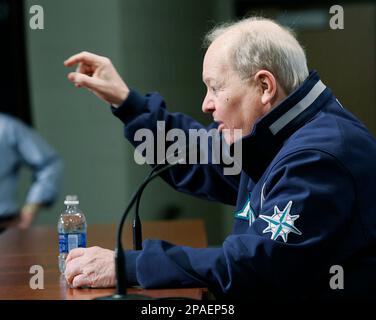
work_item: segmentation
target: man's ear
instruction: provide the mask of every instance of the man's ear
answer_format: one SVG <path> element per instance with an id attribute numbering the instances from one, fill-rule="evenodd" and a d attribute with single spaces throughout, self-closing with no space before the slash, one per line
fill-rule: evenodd
<path id="1" fill-rule="evenodd" d="M 255 74 L 254 79 L 259 87 L 261 91 L 261 103 L 266 106 L 267 104 L 273 105 L 273 103 L 276 97 L 277 93 L 277 82 L 273 74 L 270 72 L 266 70 L 260 70 Z"/>

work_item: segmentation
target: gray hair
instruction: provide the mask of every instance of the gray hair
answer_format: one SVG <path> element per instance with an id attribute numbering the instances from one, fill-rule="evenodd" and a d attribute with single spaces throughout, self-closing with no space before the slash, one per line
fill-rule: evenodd
<path id="1" fill-rule="evenodd" d="M 238 72 L 241 77 L 246 79 L 261 69 L 267 70 L 274 75 L 286 94 L 290 94 L 295 89 L 308 77 L 308 71 L 307 62 L 304 50 L 295 37 L 293 31 L 286 27 L 281 26 L 272 20 L 261 17 L 252 17 L 231 23 L 225 23 L 215 27 L 205 35 L 204 44 L 207 48 L 216 39 L 228 31 L 233 30 L 240 30 L 240 36 L 234 42 L 230 50 L 230 57 L 234 70 Z"/>

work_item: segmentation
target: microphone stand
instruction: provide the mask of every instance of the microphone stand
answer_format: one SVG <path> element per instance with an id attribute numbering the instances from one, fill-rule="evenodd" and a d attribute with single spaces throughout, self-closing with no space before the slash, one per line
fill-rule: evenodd
<path id="1" fill-rule="evenodd" d="M 155 178 L 175 165 L 180 164 L 183 159 L 180 154 L 187 155 L 189 151 L 197 152 L 196 149 L 191 150 L 195 145 L 186 145 L 184 152 L 177 153 L 179 157 L 176 162 L 165 165 L 165 161 L 168 161 L 177 154 L 174 153 L 167 157 L 164 162 L 155 166 L 144 180 L 132 197 L 122 216 L 120 223 L 118 226 L 115 250 L 115 273 L 117 282 L 116 285 L 116 294 L 109 296 L 98 298 L 96 300 L 152 300 L 152 298 L 143 295 L 133 294 L 127 294 L 126 268 L 125 253 L 122 244 L 122 234 L 123 226 L 127 216 L 137 200 L 137 206 L 136 215 L 133 224 L 133 234 L 134 248 L 138 248 L 135 250 L 141 250 L 142 248 L 141 222 L 139 216 L 138 210 L 140 202 L 141 195 L 146 186 Z"/>
<path id="2" fill-rule="evenodd" d="M 122 231 L 124 223 L 130 211 L 134 205 L 139 196 L 148 183 L 165 171 L 180 163 L 178 162 L 166 165 L 160 169 L 161 164 L 154 167 L 150 173 L 139 187 L 132 197 L 127 207 L 124 212 L 117 230 L 117 238 L 115 252 L 115 271 L 117 283 L 116 286 L 116 294 L 111 296 L 103 297 L 97 299 L 99 300 L 151 300 L 152 298 L 146 296 L 134 294 L 127 294 L 127 288 L 125 267 L 126 265 L 124 250 L 122 244 Z"/>
<path id="3" fill-rule="evenodd" d="M 133 232 L 133 250 L 142 250 L 142 227 L 139 212 L 140 203 L 142 194 L 146 186 L 146 184 L 142 187 L 140 187 L 137 198 L 136 206 L 135 211 L 135 215 L 132 226 Z M 173 156 L 178 156 L 180 157 L 176 164 L 180 163 L 179 161 L 183 160 L 182 153 L 183 156 L 189 154 L 187 153 L 192 151 L 197 153 L 197 150 L 192 150 L 193 146 L 191 145 L 186 145 L 185 150 L 177 154 L 174 153 L 166 157 L 165 161 L 169 161 Z M 159 164 L 154 167 L 149 174 L 145 179 L 146 182 L 153 174 L 157 170 L 165 164 Z"/>
<path id="4" fill-rule="evenodd" d="M 136 206 L 135 211 L 135 215 L 132 226 L 133 232 L 133 249 L 136 250 L 142 250 L 142 227 L 140 218 L 139 213 L 139 208 L 140 204 L 141 196 L 145 187 L 141 189 L 140 188 L 137 198 Z M 163 165 L 161 163 L 153 168 L 145 179 L 145 181 L 148 180 L 157 169 Z"/>

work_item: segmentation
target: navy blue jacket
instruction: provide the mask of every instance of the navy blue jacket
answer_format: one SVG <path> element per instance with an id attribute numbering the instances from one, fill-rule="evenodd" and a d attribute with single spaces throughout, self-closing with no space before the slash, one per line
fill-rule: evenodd
<path id="1" fill-rule="evenodd" d="M 321 81 L 316 72 L 311 72 L 305 82 L 256 123 L 251 133 L 242 139 L 242 173 L 237 176 L 225 176 L 221 165 L 178 165 L 162 177 L 177 190 L 207 199 L 235 205 L 233 232 L 224 240 L 222 247 L 214 248 L 191 248 L 157 240 L 144 240 L 142 251 L 126 251 L 127 276 L 131 283 L 147 288 L 166 287 L 208 287 L 218 297 L 246 297 L 274 293 L 279 296 L 319 297 L 336 296 L 367 296 L 376 290 L 376 205 L 375 199 L 376 181 L 376 142 L 363 124 L 344 108 Z M 141 142 L 134 142 L 134 133 L 142 127 L 156 131 L 156 121 L 166 121 L 166 129 L 180 128 L 186 131 L 191 128 L 203 129 L 202 125 L 186 115 L 168 112 L 161 95 L 154 93 L 143 96 L 132 90 L 129 96 L 114 113 L 125 125 L 125 136 L 135 146 Z M 342 266 L 344 273 L 344 289 L 332 290 L 329 285 L 331 277 L 330 268 L 335 265 Z"/>

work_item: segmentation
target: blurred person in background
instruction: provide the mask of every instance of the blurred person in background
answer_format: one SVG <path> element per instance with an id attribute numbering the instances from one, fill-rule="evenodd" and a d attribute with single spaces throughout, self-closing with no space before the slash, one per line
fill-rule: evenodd
<path id="1" fill-rule="evenodd" d="M 63 176 L 63 161 L 49 144 L 31 128 L 19 120 L 7 114 L 0 112 L 0 233 L 10 227 L 17 227 L 21 229 L 25 229 L 29 227 L 41 208 L 50 206 L 56 200 L 61 184 Z M 32 181 L 27 194 L 24 204 L 20 207 L 17 203 L 16 199 L 19 180 L 19 174 L 22 166 L 27 166 L 32 170 L 33 174 Z"/>

